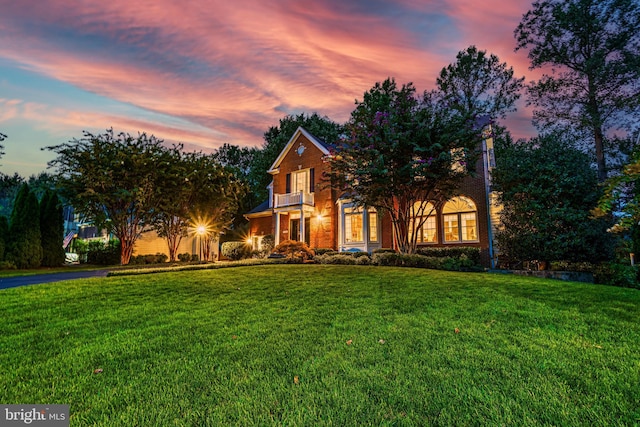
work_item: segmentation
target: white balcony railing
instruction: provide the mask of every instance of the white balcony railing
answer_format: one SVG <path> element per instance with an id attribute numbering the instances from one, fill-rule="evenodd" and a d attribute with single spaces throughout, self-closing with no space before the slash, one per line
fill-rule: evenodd
<path id="1" fill-rule="evenodd" d="M 314 193 L 306 193 L 301 191 L 296 193 L 275 194 L 275 208 L 279 208 L 284 207 L 305 205 L 314 206 Z"/>

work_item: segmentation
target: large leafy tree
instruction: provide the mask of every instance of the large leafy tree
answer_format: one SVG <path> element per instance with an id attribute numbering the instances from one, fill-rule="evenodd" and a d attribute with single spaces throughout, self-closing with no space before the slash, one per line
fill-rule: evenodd
<path id="1" fill-rule="evenodd" d="M 65 259 L 65 255 L 63 247 L 64 233 L 64 222 L 62 205 L 55 191 L 47 190 L 40 201 L 40 221 L 41 241 L 43 257 L 42 258 L 42 266 L 53 267 L 62 265 Z"/>
<path id="2" fill-rule="evenodd" d="M 362 101 L 358 101 L 346 126 L 346 136 L 339 141 L 334 153 L 327 159 L 330 165 L 329 178 L 332 184 L 349 192 L 356 204 L 373 208 L 390 215 L 395 239 L 401 252 L 412 253 L 416 251 L 416 231 L 430 212 L 426 212 L 428 202 L 441 202 L 447 199 L 462 179 L 469 174 L 471 169 L 465 166 L 475 164 L 476 152 L 480 139 L 472 117 L 454 110 L 443 108 L 431 93 L 425 93 L 423 98 L 416 96 L 416 90 L 411 83 L 398 87 L 394 79 L 386 79 L 365 93 Z M 412 220 L 421 216 L 421 222 Z"/>
<path id="3" fill-rule="evenodd" d="M 261 203 L 264 199 L 265 188 L 258 188 L 264 184 L 264 178 L 267 174 L 265 168 L 261 173 L 257 173 L 254 164 L 261 155 L 261 151 L 257 148 L 253 147 L 242 147 L 225 143 L 212 154 L 214 160 L 234 173 L 237 178 L 245 183 L 250 190 L 245 192 L 243 197 L 238 205 L 238 210 L 234 216 L 234 221 L 233 225 L 234 229 L 242 227 L 246 220 L 242 215 Z"/>
<path id="4" fill-rule="evenodd" d="M 102 134 L 84 133 L 82 138 L 46 148 L 55 152 L 58 156 L 49 164 L 56 167 L 59 179 L 58 183 L 62 193 L 80 213 L 93 220 L 96 225 L 101 226 L 118 238 L 121 244 L 121 264 L 128 264 L 135 243 L 145 229 L 151 222 L 156 212 L 161 194 L 159 190 L 166 177 L 167 163 L 166 151 L 161 140 L 143 133 L 134 136 L 124 133 L 115 134 L 111 128 Z"/>
<path id="5" fill-rule="evenodd" d="M 501 215 L 502 228 L 496 235 L 501 255 L 510 261 L 599 261 L 610 256 L 611 243 L 606 232 L 608 224 L 604 218 L 594 219 L 591 212 L 596 207 L 600 193 L 598 189 L 596 172 L 591 166 L 590 157 L 572 146 L 572 141 L 563 140 L 559 134 L 551 134 L 515 143 L 507 139 L 496 141 L 496 167 L 492 173 L 494 189 L 498 192 L 503 208 Z"/>
<path id="6" fill-rule="evenodd" d="M 200 236 L 203 246 L 203 259 L 208 260 L 211 254 L 212 246 L 219 238 L 222 233 L 232 228 L 234 218 L 248 190 L 246 183 L 238 178 L 232 169 L 220 165 L 211 156 L 195 155 L 191 160 L 195 167 L 190 179 L 196 190 L 191 211 L 191 221 L 196 230 L 204 228 L 204 235 Z"/>
<path id="7" fill-rule="evenodd" d="M 607 174 L 605 140 L 607 131 L 619 127 L 624 127 L 624 120 L 637 113 L 640 106 L 640 3 L 636 0 L 545 0 L 534 2 L 531 10 L 525 14 L 515 31 L 517 42 L 516 50 L 527 49 L 532 69 L 550 70 L 540 80 L 529 85 L 529 101 L 534 107 L 534 121 L 542 130 L 560 125 L 572 130 L 588 132 L 595 150 L 599 182 L 605 181 Z"/>
<path id="8" fill-rule="evenodd" d="M 513 68 L 501 62 L 497 56 L 478 49 L 473 45 L 457 54 L 455 62 L 442 69 L 436 81 L 443 104 L 447 108 L 459 110 L 466 114 L 479 116 L 484 115 L 491 117 L 492 119 L 505 118 L 507 113 L 516 110 L 515 103 L 520 97 L 525 77 L 515 78 Z"/>
<path id="9" fill-rule="evenodd" d="M 209 259 L 211 244 L 220 234 L 229 228 L 247 191 L 247 186 L 236 174 L 236 170 L 221 165 L 215 155 L 207 155 L 197 152 L 184 153 L 178 147 L 170 152 L 172 158 L 167 180 L 161 186 L 162 196 L 153 223 L 153 227 L 159 235 L 167 240 L 170 260 L 175 261 L 181 240 L 190 233 L 199 234 L 198 238 L 203 242 L 203 258 Z"/>
<path id="10" fill-rule="evenodd" d="M 20 188 L 17 194 L 9 224 L 9 235 L 7 249 L 6 259 L 22 269 L 29 268 L 38 268 L 41 264 L 42 256 L 39 206 L 38 201 L 35 195 L 31 190 L 28 184 L 24 183 Z"/>

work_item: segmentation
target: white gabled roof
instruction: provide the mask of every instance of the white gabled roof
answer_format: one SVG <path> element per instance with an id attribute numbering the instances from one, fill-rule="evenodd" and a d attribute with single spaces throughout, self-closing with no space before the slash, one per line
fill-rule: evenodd
<path id="1" fill-rule="evenodd" d="M 277 173 L 280 164 L 284 158 L 288 153 L 300 135 L 303 135 L 317 147 L 323 154 L 328 155 L 330 154 L 325 144 L 302 127 L 298 127 L 277 158 L 267 172 L 271 174 Z"/>

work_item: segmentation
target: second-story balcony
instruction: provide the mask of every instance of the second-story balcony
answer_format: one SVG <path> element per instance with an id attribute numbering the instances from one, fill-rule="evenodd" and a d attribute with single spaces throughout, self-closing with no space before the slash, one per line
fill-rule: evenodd
<path id="1" fill-rule="evenodd" d="M 301 192 L 290 193 L 280 194 L 275 194 L 274 208 L 279 208 L 293 206 L 299 206 L 303 205 L 314 206 L 314 193 L 306 193 L 301 191 Z"/>

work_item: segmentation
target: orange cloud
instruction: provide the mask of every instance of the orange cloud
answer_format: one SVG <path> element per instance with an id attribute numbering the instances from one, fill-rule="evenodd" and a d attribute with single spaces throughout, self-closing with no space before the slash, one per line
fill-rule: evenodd
<path id="1" fill-rule="evenodd" d="M 474 2 L 470 0 L 399 0 L 392 3 L 358 0 L 347 2 L 339 0 L 259 2 L 247 0 L 225 1 L 221 0 L 178 2 L 163 0 L 132 2 L 128 0 L 88 1 L 57 0 L 53 2 L 25 0 L 5 3 L 0 21 L 0 56 L 18 66 L 139 110 L 135 117 L 130 116 L 132 109 L 82 109 L 71 98 L 20 110 L 23 120 L 29 120 L 55 134 L 73 129 L 109 127 L 147 131 L 169 140 L 179 140 L 210 150 L 225 142 L 242 145 L 261 145 L 263 133 L 287 113 L 317 112 L 338 121 L 346 120 L 356 100 L 376 82 L 393 75 L 399 83 L 413 81 L 419 90 L 432 88 L 439 70 L 454 60 L 457 52 L 472 44 L 497 54 L 521 75 L 528 73 L 526 55 L 514 52 L 513 30 L 530 4 L 530 0 Z M 0 122 L 16 118 L 19 111 L 1 101 Z M 514 122 L 526 134 L 523 118 L 524 111 Z"/>

